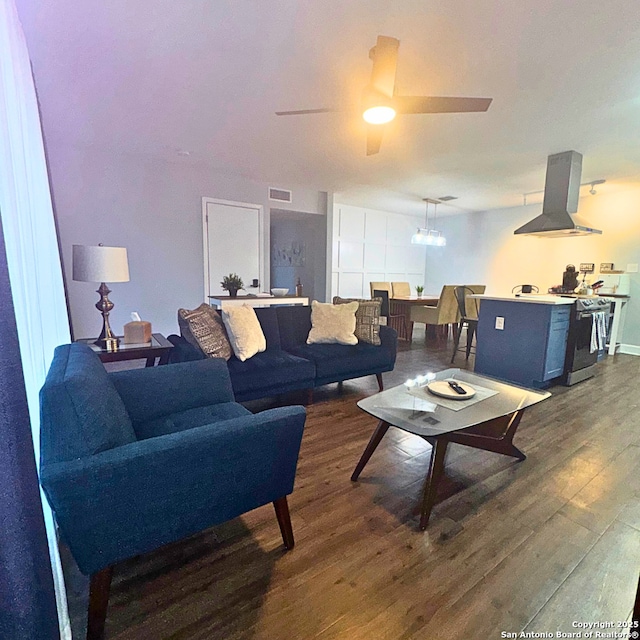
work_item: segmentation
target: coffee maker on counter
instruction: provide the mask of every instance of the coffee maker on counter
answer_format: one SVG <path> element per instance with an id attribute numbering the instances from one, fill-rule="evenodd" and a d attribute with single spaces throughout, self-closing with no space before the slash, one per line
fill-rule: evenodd
<path id="1" fill-rule="evenodd" d="M 548 292 L 554 294 L 573 294 L 578 285 L 578 272 L 573 264 L 567 264 L 562 279 L 562 285 L 557 285 L 549 288 Z"/>
<path id="2" fill-rule="evenodd" d="M 578 285 L 578 272 L 576 271 L 576 267 L 572 264 L 567 264 L 565 270 L 563 274 L 562 285 L 562 289 L 561 293 L 573 293 Z"/>

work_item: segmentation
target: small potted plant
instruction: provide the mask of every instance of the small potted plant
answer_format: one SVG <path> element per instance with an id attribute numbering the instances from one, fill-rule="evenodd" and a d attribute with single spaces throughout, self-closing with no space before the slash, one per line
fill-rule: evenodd
<path id="1" fill-rule="evenodd" d="M 236 273 L 232 273 L 224 277 L 221 283 L 222 289 L 228 291 L 231 298 L 237 297 L 238 290 L 243 289 L 244 285 L 242 280 Z"/>
<path id="2" fill-rule="evenodd" d="M 424 291 L 424 287 L 420 285 L 418 285 L 415 287 L 417 294 L 418 297 L 422 297 L 423 291 Z"/>

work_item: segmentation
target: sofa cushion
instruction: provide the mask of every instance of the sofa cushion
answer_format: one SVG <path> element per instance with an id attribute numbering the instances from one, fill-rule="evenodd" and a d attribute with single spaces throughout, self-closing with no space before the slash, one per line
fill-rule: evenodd
<path id="1" fill-rule="evenodd" d="M 200 348 L 192 346 L 183 336 L 179 336 L 175 334 L 171 334 L 167 336 L 167 340 L 173 344 L 173 348 L 170 350 L 169 359 L 170 364 L 189 361 L 193 361 L 205 359 L 206 357 Z"/>
<path id="2" fill-rule="evenodd" d="M 382 298 L 376 297 L 369 300 L 364 299 L 342 298 L 336 295 L 333 299 L 333 305 L 342 304 L 346 304 L 350 302 L 358 302 L 358 307 L 356 311 L 356 322 L 355 335 L 359 341 L 378 346 L 381 344 L 380 335 L 380 318 L 382 302 Z"/>
<path id="3" fill-rule="evenodd" d="M 74 343 L 57 347 L 53 361 L 41 392 L 41 450 L 43 454 L 42 463 L 60 462 L 91 455 L 136 441 L 136 436 L 128 413 L 123 402 L 98 356 L 87 344 Z"/>
<path id="4" fill-rule="evenodd" d="M 276 311 L 280 330 L 280 340 L 282 349 L 286 351 L 292 351 L 293 348 L 299 345 L 305 344 L 309 333 L 311 329 L 311 306 L 293 305 L 291 306 L 280 306 L 276 307 Z"/>
<path id="5" fill-rule="evenodd" d="M 236 307 L 232 307 L 222 310 L 222 316 L 233 351 L 238 360 L 244 361 L 252 357 L 258 353 L 266 350 L 266 339 L 259 322 L 254 309 L 248 305 L 244 304 L 242 306 Z"/>
<path id="6" fill-rule="evenodd" d="M 228 360 L 233 353 L 222 319 L 218 312 L 203 302 L 198 308 L 191 310 L 180 308 L 178 312 L 178 321 L 181 333 L 187 342 L 204 353 L 206 357 L 220 357 Z"/>
<path id="7" fill-rule="evenodd" d="M 353 345 L 325 344 L 300 345 L 294 348 L 293 353 L 298 356 L 312 361 L 316 367 L 316 380 L 348 378 L 350 373 L 356 373 L 363 376 L 366 371 L 374 372 L 388 369 L 389 363 L 389 354 L 383 349 L 364 343 Z"/>
<path id="8" fill-rule="evenodd" d="M 258 307 L 254 310 L 259 321 L 266 340 L 266 350 L 281 350 L 280 332 L 277 313 L 275 307 Z"/>
<path id="9" fill-rule="evenodd" d="M 222 403 L 188 409 L 152 420 L 134 423 L 134 430 L 139 440 L 164 435 L 181 431 L 250 414 L 252 413 L 234 401 Z"/>
<path id="10" fill-rule="evenodd" d="M 354 333 L 356 326 L 355 314 L 358 308 L 358 302 L 351 302 L 341 305 L 335 305 L 328 303 L 321 303 L 314 300 L 311 305 L 311 319 L 312 327 L 307 339 L 307 344 L 335 344 L 352 345 L 357 344 L 358 340 Z"/>
<path id="11" fill-rule="evenodd" d="M 242 396 L 243 393 L 257 389 L 272 388 L 280 386 L 285 387 L 295 384 L 296 388 L 312 388 L 315 375 L 315 367 L 312 362 L 283 351 L 270 350 L 257 354 L 250 359 L 242 362 L 236 358 L 232 358 L 227 362 L 235 394 Z"/>

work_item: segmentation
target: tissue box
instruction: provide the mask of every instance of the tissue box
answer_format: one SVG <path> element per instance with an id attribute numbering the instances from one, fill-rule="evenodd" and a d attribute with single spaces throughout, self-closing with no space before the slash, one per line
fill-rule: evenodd
<path id="1" fill-rule="evenodd" d="M 124 337 L 123 344 L 140 344 L 149 343 L 151 340 L 152 332 L 151 327 L 151 323 L 147 321 L 132 321 L 124 325 Z"/>

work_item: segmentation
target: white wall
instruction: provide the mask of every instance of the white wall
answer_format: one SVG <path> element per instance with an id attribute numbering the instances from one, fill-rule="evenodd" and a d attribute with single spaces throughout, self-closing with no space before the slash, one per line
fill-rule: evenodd
<path id="1" fill-rule="evenodd" d="M 133 309 L 152 323 L 153 330 L 166 335 L 177 331 L 176 311 L 179 307 L 194 308 L 203 301 L 202 197 L 206 196 L 263 205 L 265 213 L 265 261 L 269 260 L 269 210 L 275 203 L 268 201 L 268 185 L 254 182 L 243 177 L 213 172 L 210 168 L 178 162 L 172 163 L 146 156 L 48 144 L 48 152 L 51 178 L 60 236 L 75 338 L 96 336 L 101 327 L 101 316 L 95 308 L 97 285 L 72 281 L 71 248 L 73 244 L 102 244 L 128 247 L 131 282 L 110 285 L 115 306 L 111 316 L 112 329 L 119 334 Z M 278 208 L 326 215 L 327 194 L 313 189 L 286 185 L 272 185 L 293 189 L 293 202 L 289 205 L 276 204 Z M 270 273 L 267 261 L 265 272 Z"/>
<path id="2" fill-rule="evenodd" d="M 410 244 L 411 236 L 423 223 L 423 219 L 419 217 L 335 203 L 333 213 L 332 261 L 332 280 L 331 295 L 339 295 L 343 297 L 370 297 L 369 281 L 408 281 L 412 287 L 424 284 L 425 247 Z"/>
<path id="3" fill-rule="evenodd" d="M 439 218 L 439 224 L 447 236 L 447 246 L 438 254 L 427 252 L 426 289 L 435 291 L 445 284 L 485 283 L 488 293 L 504 293 L 521 283 L 535 284 L 544 292 L 551 286 L 561 283 L 565 266 L 571 262 L 578 268 L 580 262 L 592 262 L 596 264 L 596 273 L 586 280 L 596 281 L 600 262 L 613 262 L 616 269 L 626 269 L 627 265 L 640 263 L 640 186 L 630 185 L 611 194 L 601 193 L 581 198 L 579 208 L 580 215 L 594 227 L 603 230 L 602 235 L 566 238 L 542 238 L 512 235 L 514 230 L 540 213 L 540 204 L 478 213 L 465 214 Z M 622 341 L 632 353 L 640 347 L 640 273 L 631 274 L 631 296 Z"/>

